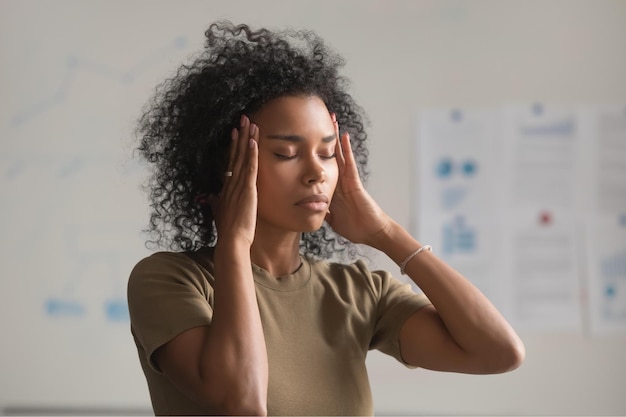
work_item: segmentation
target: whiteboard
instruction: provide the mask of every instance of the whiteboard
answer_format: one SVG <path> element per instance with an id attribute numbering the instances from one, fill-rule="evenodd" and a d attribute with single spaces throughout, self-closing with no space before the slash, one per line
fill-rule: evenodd
<path id="1" fill-rule="evenodd" d="M 224 18 L 257 26 L 313 28 L 347 59 L 345 72 L 352 80 L 353 95 L 370 116 L 371 193 L 394 219 L 409 228 L 414 220 L 411 210 L 414 163 L 409 157 L 415 134 L 415 117 L 421 110 L 441 106 L 492 106 L 511 101 L 541 100 L 564 103 L 626 103 L 626 1 L 399 1 L 321 0 L 286 3 L 282 1 L 136 1 L 4 0 L 0 3 L 0 49 L 3 65 L 0 77 L 0 257 L 0 335 L 0 412 L 7 414 L 150 414 L 149 396 L 131 337 L 125 305 L 126 280 L 133 265 L 147 253 L 142 232 L 148 220 L 148 201 L 140 188 L 146 169 L 132 157 L 134 124 L 155 86 L 202 46 L 204 29 L 214 20 Z M 626 414 L 626 342 L 622 337 L 597 338 L 575 333 L 521 334 L 527 349 L 527 360 L 520 369 L 507 375 L 475 376 L 408 370 L 385 356 L 373 352 L 368 359 L 377 414 Z M 374 265 L 397 272 L 397 267 L 383 256 L 376 256 Z"/>

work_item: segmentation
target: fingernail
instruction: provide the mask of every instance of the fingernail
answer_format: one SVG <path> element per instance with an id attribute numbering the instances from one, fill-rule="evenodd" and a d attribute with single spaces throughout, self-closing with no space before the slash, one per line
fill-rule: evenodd
<path id="1" fill-rule="evenodd" d="M 253 122 L 250 126 L 250 133 L 251 135 L 255 135 L 257 127 Z"/>
<path id="2" fill-rule="evenodd" d="M 246 116 L 244 115 L 242 115 L 240 120 L 240 124 L 242 127 L 245 126 L 246 120 Z"/>

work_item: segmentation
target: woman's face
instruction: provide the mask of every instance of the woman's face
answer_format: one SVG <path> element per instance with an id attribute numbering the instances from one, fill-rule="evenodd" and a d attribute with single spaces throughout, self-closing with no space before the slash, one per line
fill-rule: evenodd
<path id="1" fill-rule="evenodd" d="M 284 96 L 268 102 L 249 118 L 259 127 L 259 156 L 257 186 L 258 192 L 258 211 L 257 228 L 266 227 L 295 232 L 310 232 L 320 228 L 327 212 L 338 180 L 338 168 L 335 156 L 336 140 L 334 126 L 327 108 L 322 100 L 315 96 Z"/>

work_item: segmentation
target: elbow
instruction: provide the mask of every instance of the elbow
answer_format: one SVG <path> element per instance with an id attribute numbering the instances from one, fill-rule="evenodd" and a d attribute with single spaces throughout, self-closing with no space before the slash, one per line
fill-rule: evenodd
<path id="1" fill-rule="evenodd" d="M 210 412 L 211 415 L 236 416 L 267 416 L 267 379 L 262 379 L 241 377 L 227 382 L 222 379 L 221 383 L 214 381 L 203 381 L 202 388 L 199 397 L 200 402 L 204 404 Z"/>
<path id="2" fill-rule="evenodd" d="M 524 344 L 521 340 L 517 339 L 517 341 L 514 346 L 510 348 L 511 353 L 509 354 L 510 358 L 509 367 L 506 371 L 511 371 L 516 369 L 521 366 L 525 359 L 526 353 Z"/>
<path id="3" fill-rule="evenodd" d="M 267 408 L 263 405 L 257 405 L 237 403 L 232 403 L 230 404 L 220 404 L 219 406 L 213 405 L 209 407 L 211 414 L 225 416 L 260 416 L 267 417 Z"/>
<path id="4" fill-rule="evenodd" d="M 212 407 L 213 410 L 217 411 L 217 414 L 227 416 L 267 416 L 267 407 L 266 402 L 262 399 L 255 400 L 251 398 L 245 399 L 240 396 L 238 397 L 226 398 L 217 406 Z"/>
<path id="5" fill-rule="evenodd" d="M 207 410 L 207 415 L 236 416 L 267 416 L 267 401 L 259 396 L 231 395 L 216 396 L 214 392 L 206 392 L 196 398 L 196 402 Z"/>
<path id="6" fill-rule="evenodd" d="M 511 371 L 515 369 L 519 368 L 525 359 L 526 354 L 525 347 L 523 343 L 519 337 L 515 334 L 510 343 L 508 349 L 508 355 L 509 361 L 507 371 Z"/>
<path id="7" fill-rule="evenodd" d="M 516 338 L 506 345 L 499 348 L 495 354 L 489 356 L 492 358 L 488 362 L 486 371 L 493 374 L 510 372 L 520 367 L 525 358 L 525 348 L 520 339 Z"/>
<path id="8" fill-rule="evenodd" d="M 520 367 L 524 360 L 524 356 L 525 356 L 524 352 L 515 351 L 508 354 L 505 358 L 500 364 L 498 368 L 492 373 L 504 373 L 512 371 Z"/>
<path id="9" fill-rule="evenodd" d="M 232 404 L 221 407 L 220 415 L 237 416 L 267 416 L 267 410 L 265 406 L 260 405 L 256 406 L 252 405 Z"/>

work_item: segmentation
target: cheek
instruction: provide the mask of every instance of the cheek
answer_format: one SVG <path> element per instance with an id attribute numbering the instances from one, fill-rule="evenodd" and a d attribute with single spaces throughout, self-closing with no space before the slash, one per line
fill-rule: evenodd
<path id="1" fill-rule="evenodd" d="M 339 172 L 338 167 L 336 163 L 334 163 L 330 166 L 326 168 L 326 180 L 328 183 L 330 187 L 330 193 L 333 194 L 336 188 L 338 181 L 339 176 Z"/>
<path id="2" fill-rule="evenodd" d="M 288 191 L 289 188 L 285 182 L 285 179 L 290 177 L 289 175 L 274 164 L 263 164 L 260 160 L 257 177 L 257 184 L 258 198 L 261 200 L 270 200 Z"/>
<path id="3" fill-rule="evenodd" d="M 333 160 L 330 160 L 328 165 L 325 169 L 330 180 L 331 177 L 334 178 L 334 182 L 336 182 L 338 178 L 339 174 L 339 170 L 338 165 L 336 161 L 336 159 L 331 159 Z"/>

